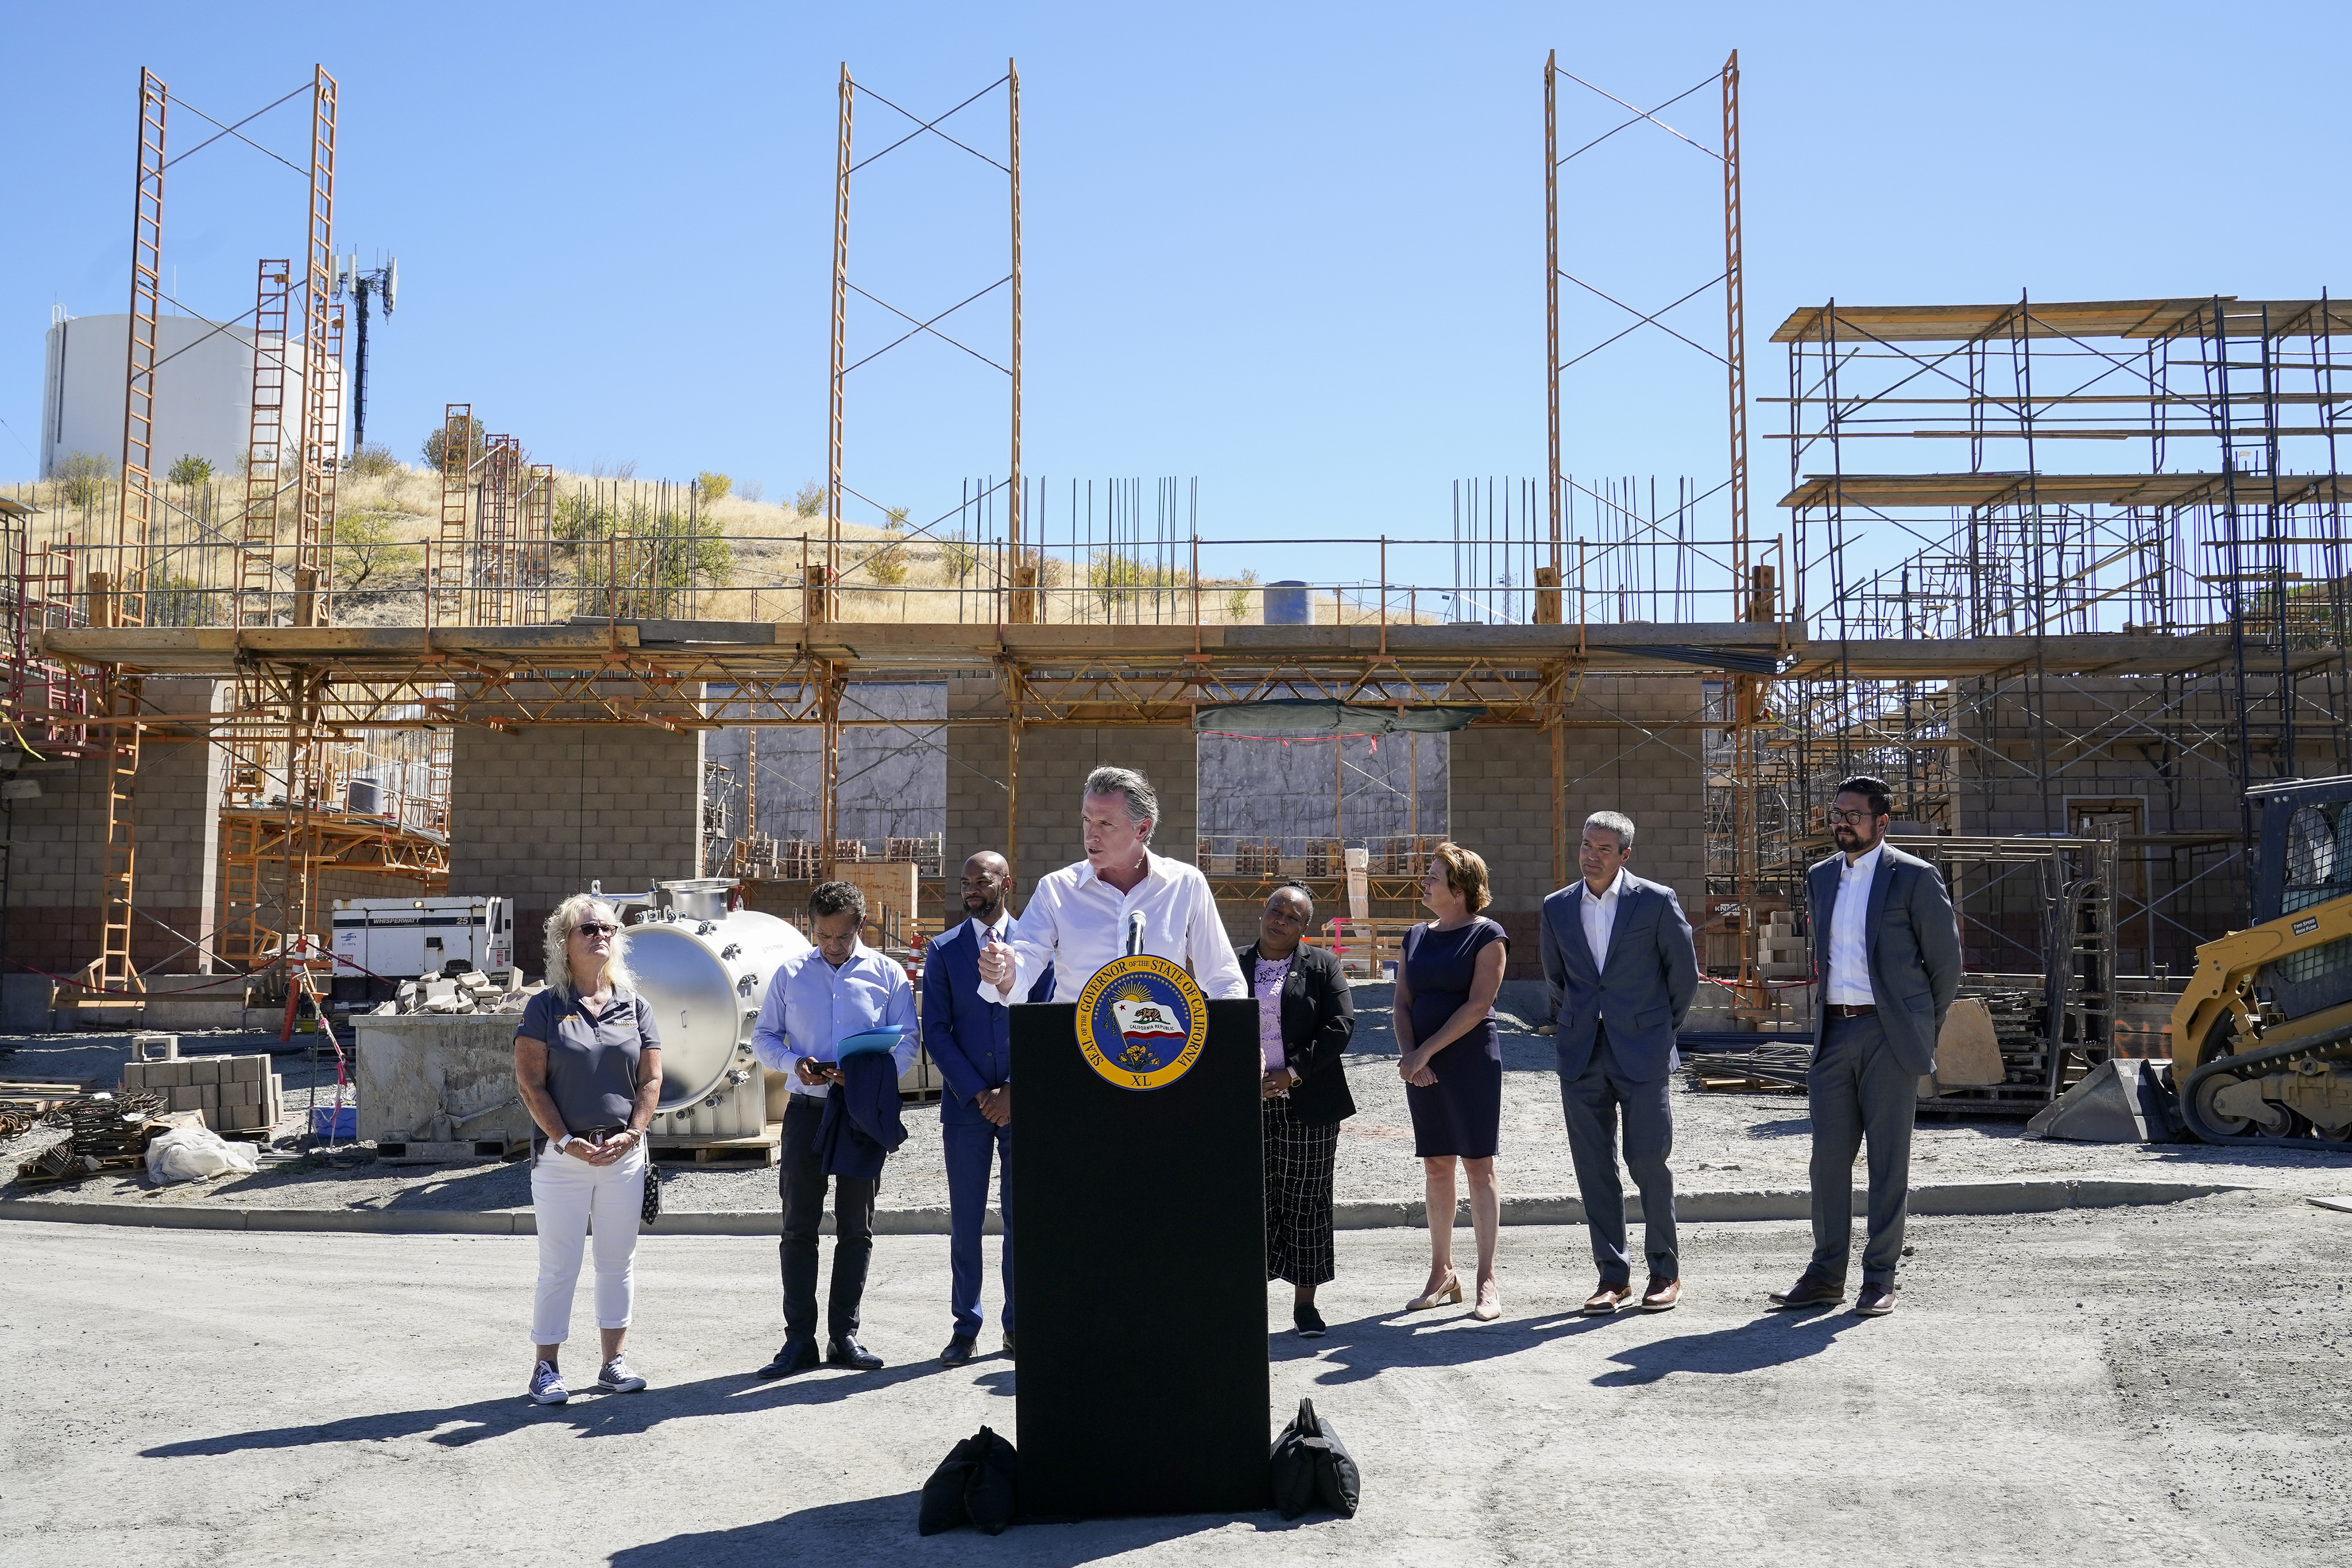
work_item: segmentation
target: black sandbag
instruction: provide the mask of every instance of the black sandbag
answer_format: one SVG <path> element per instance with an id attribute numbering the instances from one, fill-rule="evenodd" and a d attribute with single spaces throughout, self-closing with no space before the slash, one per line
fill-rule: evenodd
<path id="1" fill-rule="evenodd" d="M 991 1535 L 1000 1534 L 1013 1519 L 1016 1508 L 1017 1456 L 1013 1445 L 985 1426 L 974 1437 L 959 1441 L 925 1483 L 920 1493 L 919 1534 L 928 1536 L 970 1524 Z"/>
<path id="2" fill-rule="evenodd" d="M 925 1482 L 920 1492 L 919 1533 L 927 1537 L 970 1523 L 964 1495 L 973 1472 L 979 1469 L 975 1437 L 960 1440 Z"/>
<path id="3" fill-rule="evenodd" d="M 1357 1511 L 1361 1490 L 1359 1468 L 1336 1433 L 1318 1416 L 1310 1399 L 1301 1399 L 1297 1415 L 1273 1444 L 1270 1456 L 1273 1486 L 1277 1508 L 1286 1521 L 1318 1507 L 1352 1518 Z"/>
<path id="4" fill-rule="evenodd" d="M 1013 1445 L 984 1426 L 971 1442 L 977 1448 L 965 1487 L 964 1505 L 971 1522 L 987 1535 L 1000 1534 L 1013 1520 L 1017 1506 L 1017 1456 Z"/>

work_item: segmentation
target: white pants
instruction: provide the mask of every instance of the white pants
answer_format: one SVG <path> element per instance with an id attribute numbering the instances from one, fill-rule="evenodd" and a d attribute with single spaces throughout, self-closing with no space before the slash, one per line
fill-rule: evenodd
<path id="1" fill-rule="evenodd" d="M 549 1145 L 535 1160 L 531 1177 L 539 1264 L 532 1326 L 533 1344 L 560 1344 L 567 1339 L 574 1291 L 593 1217 L 596 1320 L 600 1329 L 625 1329 L 630 1324 L 634 1294 L 633 1258 L 640 1226 L 646 1159 L 642 1144 L 615 1164 L 597 1167 Z"/>

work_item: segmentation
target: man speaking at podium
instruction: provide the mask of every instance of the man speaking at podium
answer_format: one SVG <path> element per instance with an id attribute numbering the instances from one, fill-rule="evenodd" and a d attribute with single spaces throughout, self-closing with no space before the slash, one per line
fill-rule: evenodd
<path id="1" fill-rule="evenodd" d="M 1097 971 L 1120 956 L 1139 952 L 1184 965 L 1209 999 L 1246 998 L 1248 989 L 1205 878 L 1196 866 L 1151 853 L 1149 843 L 1160 807 L 1144 775 L 1123 768 L 1097 768 L 1085 781 L 1082 824 L 1086 859 L 1040 879 L 1011 943 L 991 940 L 979 954 L 979 995 L 986 1000 L 1007 1006 L 1053 966 L 1055 1002 L 1075 1002 Z"/>

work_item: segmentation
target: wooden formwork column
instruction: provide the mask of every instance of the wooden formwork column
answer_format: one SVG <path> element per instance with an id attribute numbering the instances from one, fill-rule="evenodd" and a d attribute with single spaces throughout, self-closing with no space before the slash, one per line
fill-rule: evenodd
<path id="1" fill-rule="evenodd" d="M 1020 767 L 1025 702 L 1024 684 L 1021 670 L 1008 663 L 1002 667 L 1002 679 L 1007 705 L 1006 738 L 1007 751 L 1004 784 L 1007 791 L 1007 819 L 1003 852 L 1009 867 L 1018 875 L 1019 852 Z"/>
<path id="2" fill-rule="evenodd" d="M 836 796 L 839 780 L 840 706 L 845 678 L 845 667 L 832 661 L 818 661 L 816 667 L 819 678 L 820 763 L 818 873 L 821 880 L 831 880 L 835 873 L 838 820 Z"/>

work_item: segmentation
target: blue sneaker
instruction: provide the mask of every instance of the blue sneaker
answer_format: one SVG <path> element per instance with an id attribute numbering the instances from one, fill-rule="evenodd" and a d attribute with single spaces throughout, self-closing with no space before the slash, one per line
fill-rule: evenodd
<path id="1" fill-rule="evenodd" d="M 530 1385 L 530 1397 L 534 1404 L 541 1406 L 556 1406 L 567 1403 L 570 1396 L 555 1365 L 543 1360 L 537 1363 Z"/>
<path id="2" fill-rule="evenodd" d="M 646 1380 L 631 1373 L 624 1356 L 616 1356 L 602 1367 L 596 1385 L 606 1394 L 619 1394 L 640 1391 L 646 1387 Z"/>

